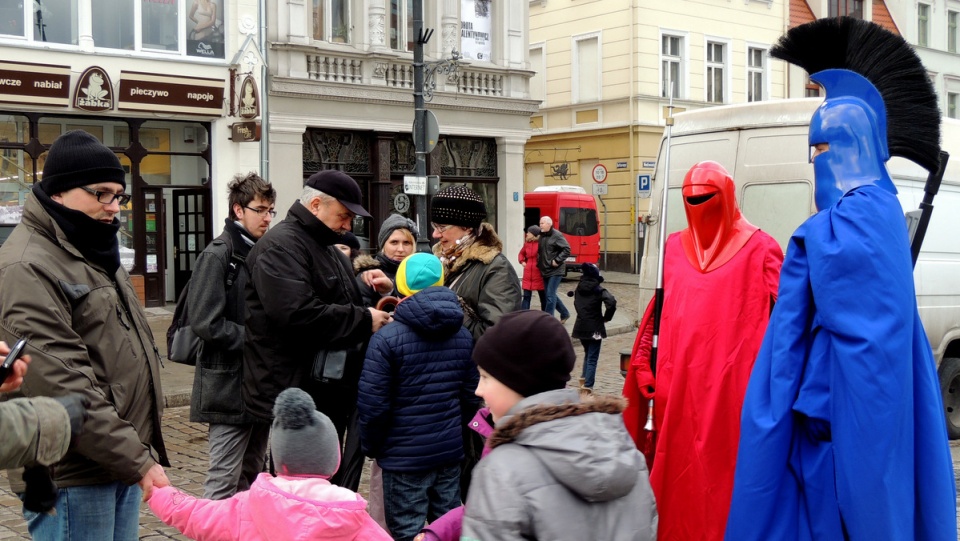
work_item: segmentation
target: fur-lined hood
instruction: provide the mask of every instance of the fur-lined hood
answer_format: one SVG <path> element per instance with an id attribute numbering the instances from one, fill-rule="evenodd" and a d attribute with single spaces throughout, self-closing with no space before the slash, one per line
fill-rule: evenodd
<path id="1" fill-rule="evenodd" d="M 482 222 L 476 233 L 476 237 L 473 243 L 465 249 L 463 253 L 455 259 L 452 265 L 447 272 L 452 275 L 461 271 L 470 261 L 477 260 L 486 265 L 490 264 L 496 256 L 502 252 L 503 245 L 501 240 L 490 223 Z M 439 257 L 442 255 L 440 244 L 436 243 L 433 247 L 433 253 Z"/>
<path id="2" fill-rule="evenodd" d="M 533 395 L 521 401 L 499 422 L 488 443 L 495 454 L 497 447 L 512 444 L 521 446 L 534 454 L 558 482 L 588 501 L 607 501 L 624 496 L 632 490 L 638 479 L 633 475 L 624 475 L 624 472 L 636 472 L 642 467 L 643 459 L 626 430 L 621 415 L 626 403 L 621 399 L 614 397 L 592 397 L 581 400 L 578 390 L 562 389 Z"/>
<path id="3" fill-rule="evenodd" d="M 353 260 L 353 265 L 355 273 L 358 274 L 364 271 L 380 268 L 381 264 L 379 260 L 372 256 L 368 255 L 359 255 Z"/>

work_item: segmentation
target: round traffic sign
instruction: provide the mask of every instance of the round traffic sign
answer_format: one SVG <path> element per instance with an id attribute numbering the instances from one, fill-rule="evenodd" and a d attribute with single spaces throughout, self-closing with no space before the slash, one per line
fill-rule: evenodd
<path id="1" fill-rule="evenodd" d="M 605 166 L 601 164 L 598 164 L 593 167 L 592 171 L 592 175 L 593 179 L 596 183 L 602 183 L 606 181 L 607 175 L 607 170 Z"/>

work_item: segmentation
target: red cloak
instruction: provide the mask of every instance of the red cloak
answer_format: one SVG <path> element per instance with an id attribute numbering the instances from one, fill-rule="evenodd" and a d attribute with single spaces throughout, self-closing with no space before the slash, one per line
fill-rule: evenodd
<path id="1" fill-rule="evenodd" d="M 783 253 L 775 239 L 757 229 L 734 255 L 721 265 L 703 272 L 688 260 L 679 232 L 668 237 L 664 267 L 664 300 L 659 339 L 656 381 L 650 371 L 649 360 L 652 331 L 652 300 L 641 323 L 623 393 L 629 404 L 623 415 L 629 431 L 652 465 L 650 480 L 657 499 L 659 518 L 658 540 L 665 541 L 679 539 L 718 540 L 723 538 L 732 490 L 740 426 L 740 414 L 747 383 L 775 301 Z M 642 429 L 647 419 L 647 400 L 653 395 L 655 440 Z"/>

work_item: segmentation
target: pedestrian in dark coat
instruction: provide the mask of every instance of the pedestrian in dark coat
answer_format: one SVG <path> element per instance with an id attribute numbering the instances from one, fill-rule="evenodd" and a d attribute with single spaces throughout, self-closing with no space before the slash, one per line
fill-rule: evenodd
<path id="1" fill-rule="evenodd" d="M 603 279 L 597 266 L 586 262 L 582 267 L 582 275 L 575 291 L 568 292 L 568 296 L 573 296 L 577 316 L 572 334 L 572 338 L 579 339 L 584 349 L 584 360 L 580 384 L 581 390 L 591 392 L 593 388 L 602 339 L 607 337 L 605 323 L 611 321 L 616 310 L 616 299 L 610 292 L 601 286 Z"/>

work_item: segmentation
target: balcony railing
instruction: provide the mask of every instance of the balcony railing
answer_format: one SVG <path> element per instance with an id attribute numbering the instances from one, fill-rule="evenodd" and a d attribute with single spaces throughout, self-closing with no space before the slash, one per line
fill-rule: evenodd
<path id="1" fill-rule="evenodd" d="M 331 51 L 319 51 L 313 49 L 309 52 L 305 51 L 308 78 L 319 81 L 363 85 L 384 86 L 391 88 L 412 90 L 414 85 L 414 76 L 412 63 L 401 59 L 392 59 L 379 55 L 366 55 L 362 53 Z M 439 76 L 436 85 L 436 92 L 455 92 L 474 96 L 501 97 L 505 96 L 505 74 L 495 69 L 487 68 L 478 68 L 462 63 L 457 73 Z M 285 48 L 291 54 L 296 54 L 293 47 Z"/>

